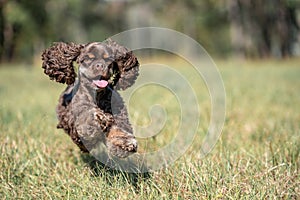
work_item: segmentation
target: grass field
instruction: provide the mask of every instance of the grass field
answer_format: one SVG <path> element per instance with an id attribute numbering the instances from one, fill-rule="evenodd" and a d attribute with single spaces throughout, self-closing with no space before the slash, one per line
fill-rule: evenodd
<path id="1" fill-rule="evenodd" d="M 14 199 L 18 198 L 35 199 L 192 199 L 300 199 L 300 70 L 300 60 L 279 61 L 244 62 L 238 61 L 221 61 L 217 62 L 222 75 L 226 90 L 227 113 L 222 135 L 213 151 L 203 159 L 199 158 L 197 143 L 193 145 L 187 154 L 170 167 L 149 174 L 129 174 L 111 171 L 93 163 L 89 157 L 81 154 L 77 147 L 73 144 L 68 136 L 56 128 L 55 108 L 58 97 L 64 86 L 50 81 L 43 74 L 41 69 L 37 67 L 15 66 L 0 67 L 0 199 Z M 210 100 L 204 88 L 203 95 L 199 94 L 204 117 L 199 127 L 199 133 L 204 132 L 209 118 Z M 139 109 L 137 97 L 134 109 L 130 109 L 132 120 L 141 123 L 148 120 Z M 167 126 L 163 137 L 170 137 L 173 128 L 172 124 Z M 176 114 L 172 115 L 172 111 L 177 110 L 176 106 L 170 105 L 171 117 L 176 121 Z M 179 63 L 175 63 L 185 72 L 189 70 Z M 171 94 L 160 93 L 164 100 Z"/>

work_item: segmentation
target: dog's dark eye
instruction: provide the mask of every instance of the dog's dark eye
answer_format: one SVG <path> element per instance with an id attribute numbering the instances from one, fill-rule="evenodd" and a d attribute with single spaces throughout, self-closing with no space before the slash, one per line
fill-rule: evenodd
<path id="1" fill-rule="evenodd" d="M 83 61 L 88 64 L 89 64 L 94 61 L 95 58 L 90 58 L 89 56 L 85 56 Z"/>
<path id="2" fill-rule="evenodd" d="M 89 63 L 90 63 L 95 60 L 95 55 L 91 53 L 88 53 L 88 54 L 84 56 L 84 62 Z"/>

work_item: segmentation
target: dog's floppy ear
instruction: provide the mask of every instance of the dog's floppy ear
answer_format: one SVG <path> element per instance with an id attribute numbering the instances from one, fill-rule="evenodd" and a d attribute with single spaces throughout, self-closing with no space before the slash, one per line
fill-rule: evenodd
<path id="1" fill-rule="evenodd" d="M 106 39 L 106 44 L 111 48 L 113 55 L 115 64 L 116 63 L 117 63 L 120 73 L 120 77 L 117 84 L 115 88 L 118 89 L 124 90 L 134 84 L 135 81 L 139 73 L 138 74 L 139 68 L 139 63 L 137 59 L 131 51 L 123 46 L 122 46 L 118 44 L 114 41 L 110 39 Z"/>
<path id="2" fill-rule="evenodd" d="M 42 68 L 44 69 L 44 73 L 49 76 L 51 80 L 54 80 L 61 83 L 65 83 L 69 85 L 73 83 L 74 83 L 76 75 L 74 68 L 73 63 L 80 54 L 81 50 L 84 46 L 85 45 L 70 43 L 57 42 L 59 43 L 54 43 L 54 45 L 45 50 L 42 55 L 42 61 L 43 59 Z"/>

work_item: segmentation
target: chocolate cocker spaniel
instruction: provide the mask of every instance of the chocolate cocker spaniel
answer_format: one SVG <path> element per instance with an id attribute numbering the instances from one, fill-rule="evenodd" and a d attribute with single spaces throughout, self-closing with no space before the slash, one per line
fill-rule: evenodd
<path id="1" fill-rule="evenodd" d="M 63 129 L 71 138 L 76 145 L 84 152 L 89 152 L 102 142 L 107 146 L 108 154 L 123 158 L 137 151 L 137 142 L 133 134 L 133 130 L 129 122 L 127 110 L 122 99 L 116 90 L 123 90 L 131 86 L 135 81 L 138 75 L 139 63 L 137 59 L 130 50 L 109 39 L 103 42 L 97 42 L 86 44 L 79 44 L 58 42 L 44 51 L 42 55 L 44 73 L 54 80 L 60 83 L 67 83 L 67 87 L 60 96 L 56 111 L 59 122 L 57 128 Z M 74 62 L 78 62 L 78 75 L 75 74 Z"/>

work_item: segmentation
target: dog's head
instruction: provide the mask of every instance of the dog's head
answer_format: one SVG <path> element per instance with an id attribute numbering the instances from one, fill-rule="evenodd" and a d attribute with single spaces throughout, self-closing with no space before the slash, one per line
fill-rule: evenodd
<path id="1" fill-rule="evenodd" d="M 76 61 L 79 65 L 79 72 L 89 80 L 90 80 L 93 85 L 99 88 L 105 87 L 109 84 L 113 88 L 123 90 L 131 86 L 135 81 L 138 75 L 138 68 L 139 64 L 136 58 L 131 51 L 124 47 L 109 39 L 102 43 L 96 42 L 83 45 L 83 44 L 66 43 L 60 42 L 55 44 L 43 52 L 42 57 L 43 62 L 42 67 L 44 69 L 44 73 L 50 77 L 50 79 L 61 83 L 65 83 L 69 85 L 74 83 L 76 75 L 73 63 Z"/>

